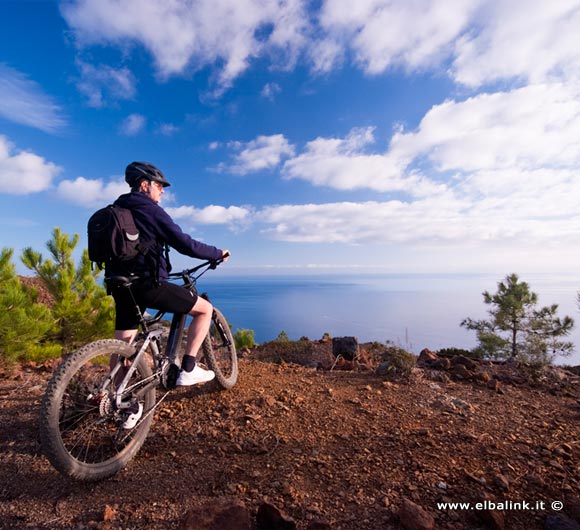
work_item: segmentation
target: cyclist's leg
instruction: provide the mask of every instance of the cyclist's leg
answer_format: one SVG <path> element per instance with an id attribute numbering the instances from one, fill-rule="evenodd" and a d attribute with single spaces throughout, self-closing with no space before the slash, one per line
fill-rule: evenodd
<path id="1" fill-rule="evenodd" d="M 116 287 L 112 292 L 115 303 L 116 314 L 115 319 L 115 327 L 114 338 L 128 343 L 132 343 L 138 332 L 139 318 L 136 311 L 134 299 L 131 296 L 128 289 L 123 287 Z M 116 364 L 118 360 L 118 355 L 112 354 L 110 360 L 110 368 L 112 369 Z M 143 311 L 144 307 L 139 309 Z"/>
<path id="2" fill-rule="evenodd" d="M 196 363 L 197 355 L 209 331 L 212 319 L 213 307 L 209 301 L 199 297 L 189 313 L 193 318 L 188 330 L 188 338 L 185 351 L 182 362 L 182 371 L 179 376 L 176 383 L 179 386 L 187 386 L 200 383 L 204 383 L 212 380 L 216 377 L 214 371 L 206 369 Z"/>
<path id="3" fill-rule="evenodd" d="M 189 314 L 194 317 L 188 329 L 188 337 L 185 351 L 185 355 L 196 357 L 201 346 L 210 328 L 213 309 L 212 304 L 203 298 L 198 297 L 196 302 Z"/>
<path id="4" fill-rule="evenodd" d="M 130 343 L 134 340 L 138 332 L 139 322 L 139 316 L 135 305 L 135 301 L 128 289 L 123 287 L 118 287 L 112 290 L 112 295 L 114 299 L 116 312 L 115 319 L 115 338 Z M 139 310 L 143 312 L 145 307 L 140 304 Z"/>
<path id="5" fill-rule="evenodd" d="M 138 332 L 138 329 L 121 330 L 117 329 L 114 334 L 114 338 L 117 339 L 130 343 L 134 340 Z"/>

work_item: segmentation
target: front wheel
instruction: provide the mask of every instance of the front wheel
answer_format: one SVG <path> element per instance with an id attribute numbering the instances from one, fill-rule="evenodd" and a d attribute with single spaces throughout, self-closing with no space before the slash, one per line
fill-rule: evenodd
<path id="1" fill-rule="evenodd" d="M 233 337 L 229 326 L 225 318 L 219 310 L 214 308 L 210 329 L 208 334 L 205 339 L 202 347 L 205 359 L 210 368 L 215 372 L 217 384 L 224 389 L 230 389 L 236 384 L 238 376 L 238 363 L 237 354 Z"/>
<path id="2" fill-rule="evenodd" d="M 141 356 L 122 394 L 122 401 L 142 410 L 141 416 L 134 426 L 128 427 L 128 409 L 118 410 L 115 399 L 117 388 L 133 364 L 135 348 L 120 340 L 108 339 L 88 344 L 66 358 L 57 369 L 49 383 L 41 405 L 40 418 L 40 435 L 43 451 L 54 467 L 64 475 L 80 480 L 91 481 L 103 479 L 116 473 L 132 459 L 145 441 L 152 423 L 155 403 L 155 391 L 151 369 L 146 360 Z M 120 365 L 115 376 L 111 378 L 111 368 Z"/>

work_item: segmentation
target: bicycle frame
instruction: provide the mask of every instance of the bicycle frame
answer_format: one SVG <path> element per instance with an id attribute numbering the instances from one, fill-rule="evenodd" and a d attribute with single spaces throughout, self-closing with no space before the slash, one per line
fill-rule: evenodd
<path id="1" fill-rule="evenodd" d="M 187 314 L 174 313 L 172 319 L 165 352 L 161 355 L 158 345 L 158 337 L 163 334 L 163 329 L 149 329 L 161 320 L 167 312 L 159 310 L 153 317 L 147 319 L 141 312 L 136 301 L 135 305 L 139 315 L 142 332 L 137 335 L 133 344 L 143 341 L 135 355 L 131 357 L 132 364 L 125 374 L 115 393 L 115 406 L 119 409 L 128 408 L 130 403 L 123 402 L 123 397 L 129 392 L 137 396 L 144 395 L 152 385 L 156 387 L 161 383 L 165 366 L 169 370 L 172 365 L 176 365 L 178 350 L 184 332 Z M 195 288 L 197 280 L 208 270 L 216 268 L 224 259 L 212 260 L 204 262 L 197 266 L 177 273 L 169 274 L 170 278 L 183 279 L 183 287 L 187 289 Z M 127 384 L 131 378 L 138 364 L 146 353 L 148 347 L 151 347 L 152 360 L 155 366 L 151 380 L 144 380 L 131 387 L 127 388 Z M 124 359 L 119 359 L 113 367 L 101 390 L 105 391 L 115 378 L 124 365 Z M 134 301 L 130 282 L 126 285 Z M 220 333 L 226 341 L 228 340 L 224 331 L 220 329 Z M 200 270 L 200 274 L 193 275 Z"/>

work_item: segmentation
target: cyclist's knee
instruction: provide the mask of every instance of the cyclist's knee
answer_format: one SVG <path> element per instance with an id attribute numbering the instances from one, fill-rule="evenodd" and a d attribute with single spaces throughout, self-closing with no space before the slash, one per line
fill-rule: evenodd
<path id="1" fill-rule="evenodd" d="M 213 311 L 213 307 L 211 303 L 207 300 L 199 296 L 191 311 L 190 310 L 190 314 L 209 314 Z"/>

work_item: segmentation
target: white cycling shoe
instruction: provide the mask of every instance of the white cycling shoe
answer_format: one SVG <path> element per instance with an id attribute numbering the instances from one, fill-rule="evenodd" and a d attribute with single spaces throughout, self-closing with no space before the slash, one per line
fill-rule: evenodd
<path id="1" fill-rule="evenodd" d="M 138 406 L 134 405 L 128 410 L 129 414 L 125 420 L 122 424 L 122 429 L 131 429 L 135 427 L 141 418 L 143 411 L 143 404 L 138 402 Z"/>
<path id="2" fill-rule="evenodd" d="M 215 373 L 211 370 L 207 370 L 198 365 L 196 365 L 192 371 L 188 372 L 183 370 L 181 371 L 176 383 L 177 386 L 189 386 L 201 383 L 209 382 L 215 378 Z"/>

